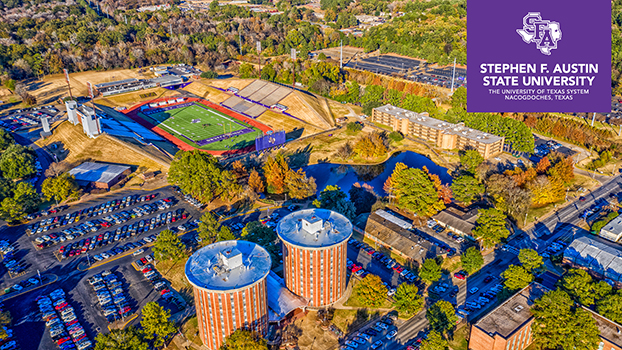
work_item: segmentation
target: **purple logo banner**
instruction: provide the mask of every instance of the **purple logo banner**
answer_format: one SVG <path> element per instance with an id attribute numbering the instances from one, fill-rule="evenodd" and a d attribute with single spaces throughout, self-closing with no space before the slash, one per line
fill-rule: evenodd
<path id="1" fill-rule="evenodd" d="M 551 0 L 530 0 L 510 1 L 488 0 L 467 0 L 467 27 L 468 38 L 467 55 L 467 104 L 468 112 L 588 112 L 611 113 L 611 3 L 607 1 Z"/>

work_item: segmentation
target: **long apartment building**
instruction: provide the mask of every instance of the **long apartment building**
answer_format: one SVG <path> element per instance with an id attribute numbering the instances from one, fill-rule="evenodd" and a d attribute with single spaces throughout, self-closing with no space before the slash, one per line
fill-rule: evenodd
<path id="1" fill-rule="evenodd" d="M 425 113 L 417 113 L 401 108 L 390 105 L 385 105 L 372 110 L 372 122 L 378 123 L 392 127 L 394 131 L 398 131 L 405 135 L 422 139 L 433 143 L 438 147 L 445 149 L 458 149 L 460 150 L 470 148 L 476 149 L 485 159 L 502 152 L 505 138 L 466 127 L 463 123 L 454 124 L 430 117 Z"/>

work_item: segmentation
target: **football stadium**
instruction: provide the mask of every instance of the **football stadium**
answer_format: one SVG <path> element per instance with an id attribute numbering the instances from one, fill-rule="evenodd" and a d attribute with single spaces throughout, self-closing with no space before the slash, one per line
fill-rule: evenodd
<path id="1" fill-rule="evenodd" d="M 140 104 L 126 111 L 126 114 L 136 121 L 148 127 L 153 131 L 173 142 L 180 148 L 185 150 L 198 149 L 207 151 L 216 154 L 226 154 L 244 150 L 254 146 L 256 138 L 271 130 L 268 126 L 262 124 L 252 119 L 205 100 L 194 98 L 178 98 L 154 100 Z"/>

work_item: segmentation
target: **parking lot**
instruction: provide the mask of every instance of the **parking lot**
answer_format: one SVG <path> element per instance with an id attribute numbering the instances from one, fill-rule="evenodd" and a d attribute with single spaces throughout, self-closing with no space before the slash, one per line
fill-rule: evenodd
<path id="1" fill-rule="evenodd" d="M 5 128 L 10 131 L 18 131 L 22 129 L 26 129 L 41 126 L 41 118 L 48 117 L 50 126 L 55 121 L 57 117 L 61 117 L 63 113 L 59 113 L 58 109 L 51 105 L 43 106 L 23 109 L 12 111 L 11 113 L 0 116 L 0 126 Z"/>

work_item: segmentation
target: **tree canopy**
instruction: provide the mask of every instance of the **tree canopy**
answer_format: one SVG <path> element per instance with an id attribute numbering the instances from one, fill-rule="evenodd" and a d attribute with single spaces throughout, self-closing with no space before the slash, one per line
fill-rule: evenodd
<path id="1" fill-rule="evenodd" d="M 564 276 L 561 281 L 561 286 L 568 294 L 571 297 L 577 302 L 589 307 L 595 304 L 596 301 L 611 293 L 612 289 L 605 281 L 595 282 L 589 274 L 589 273 L 581 269 L 571 269 Z"/>
<path id="2" fill-rule="evenodd" d="M 426 339 L 421 342 L 420 350 L 448 350 L 449 348 L 448 341 L 443 338 L 442 334 L 434 330 L 431 330 Z"/>
<path id="3" fill-rule="evenodd" d="M 64 173 L 58 176 L 46 178 L 42 183 L 41 190 L 44 196 L 49 200 L 53 199 L 59 202 L 61 202 L 71 197 L 76 199 L 80 194 L 80 189 L 76 181 L 74 176 L 68 173 Z"/>
<path id="4" fill-rule="evenodd" d="M 543 265 L 543 259 L 536 251 L 532 249 L 525 248 L 520 250 L 519 255 L 519 260 L 522 265 L 526 270 L 530 272 L 540 269 Z"/>
<path id="5" fill-rule="evenodd" d="M 179 260 L 185 255 L 185 251 L 186 247 L 177 235 L 172 232 L 173 231 L 167 229 L 160 232 L 153 247 L 154 255 L 158 260 Z"/>
<path id="6" fill-rule="evenodd" d="M 4 151 L 0 157 L 0 169 L 4 177 L 15 180 L 16 179 L 25 178 L 34 175 L 36 172 L 35 161 L 36 163 L 36 157 L 35 152 L 31 149 L 18 144 L 12 144 Z"/>
<path id="7" fill-rule="evenodd" d="M 488 209 L 480 209 L 478 218 L 476 221 L 476 227 L 472 230 L 472 234 L 477 238 L 482 240 L 483 245 L 486 247 L 491 247 L 499 243 L 504 239 L 508 237 L 510 233 L 506 226 L 506 216 L 502 211 L 495 208 Z"/>
<path id="8" fill-rule="evenodd" d="M 437 281 L 441 278 L 442 274 L 441 266 L 437 262 L 435 258 L 431 258 L 425 260 L 422 264 L 419 273 L 422 280 L 427 283 L 431 284 Z"/>
<path id="9" fill-rule="evenodd" d="M 368 274 L 355 286 L 353 291 L 357 299 L 362 305 L 374 308 L 381 306 L 384 300 L 386 300 L 388 290 L 378 275 Z"/>
<path id="10" fill-rule="evenodd" d="M 482 267 L 484 263 L 484 259 L 480 250 L 476 247 L 469 247 L 461 256 L 461 260 L 462 266 L 464 270 L 471 274 L 478 270 Z"/>
<path id="11" fill-rule="evenodd" d="M 614 293 L 606 295 L 602 299 L 597 302 L 596 307 L 597 312 L 602 315 L 618 323 L 618 324 L 622 323 L 622 290 L 619 290 Z"/>
<path id="12" fill-rule="evenodd" d="M 143 339 L 143 333 L 134 326 L 129 327 L 121 330 L 117 329 L 113 329 L 108 333 L 98 333 L 95 339 L 95 350 L 146 350 L 150 349 L 149 343 Z"/>
<path id="13" fill-rule="evenodd" d="M 166 310 L 156 302 L 149 302 L 142 308 L 142 316 L 141 325 L 145 334 L 145 338 L 153 341 L 156 348 L 163 346 L 168 336 L 169 336 L 176 332 L 176 328 L 174 324 L 170 319 L 170 311 Z"/>
<path id="14" fill-rule="evenodd" d="M 169 183 L 179 186 L 183 192 L 189 194 L 204 203 L 209 203 L 216 197 L 221 196 L 226 199 L 230 199 L 241 192 L 241 186 L 237 183 L 237 179 L 230 171 L 224 170 L 215 157 L 205 152 L 197 150 L 191 151 L 181 151 L 177 152 L 171 164 L 168 175 L 168 179 Z"/>
<path id="15" fill-rule="evenodd" d="M 395 294 L 393 296 L 394 301 L 393 305 L 399 312 L 408 315 L 414 315 L 422 310 L 425 302 L 423 297 L 418 292 L 418 288 L 413 284 L 405 283 L 401 283 L 396 290 Z"/>
<path id="16" fill-rule="evenodd" d="M 544 348 L 553 349 L 566 348 L 568 344 L 572 344 L 573 349 L 584 350 L 592 350 L 597 348 L 600 341 L 599 335 L 600 333 L 595 321 L 589 312 L 577 307 L 569 295 L 565 292 L 559 289 L 546 293 L 540 298 L 535 301 L 531 310 L 534 316 L 534 320 L 531 328 L 535 343 L 539 346 Z"/>
<path id="17" fill-rule="evenodd" d="M 437 188 L 440 184 L 440 180 L 435 184 L 434 180 L 426 168 L 422 169 L 408 167 L 402 163 L 397 163 L 393 172 L 385 183 L 385 191 L 395 197 L 398 206 L 414 213 L 420 216 L 431 216 L 446 207 Z"/>
<path id="18" fill-rule="evenodd" d="M 484 161 L 483 157 L 477 150 L 473 149 L 467 149 L 459 151 L 459 156 L 460 162 L 465 169 L 470 172 L 474 173 L 476 168 Z"/>
<path id="19" fill-rule="evenodd" d="M 485 190 L 484 186 L 477 181 L 473 176 L 463 175 L 453 180 L 451 188 L 454 198 L 458 201 L 467 205 L 478 199 Z"/>
<path id="20" fill-rule="evenodd" d="M 340 187 L 336 185 L 328 185 L 324 190 L 320 192 L 319 199 L 313 200 L 313 205 L 319 208 L 332 210 L 340 213 L 351 220 L 355 218 L 356 209 L 353 203 L 348 200 L 346 193 L 342 191 Z"/>
<path id="21" fill-rule="evenodd" d="M 435 303 L 427 310 L 426 315 L 430 325 L 430 328 L 440 334 L 444 334 L 453 330 L 457 324 L 458 318 L 456 314 L 455 310 L 453 306 L 450 302 L 444 300 L 440 300 Z"/>
<path id="22" fill-rule="evenodd" d="M 268 348 L 266 340 L 261 336 L 250 331 L 241 329 L 238 329 L 226 338 L 226 342 L 221 348 L 220 350 L 267 350 Z"/>
<path id="23" fill-rule="evenodd" d="M 521 289 L 525 287 L 531 283 L 534 279 L 533 275 L 522 266 L 511 265 L 501 274 L 505 280 L 503 285 L 509 290 L 513 291 Z"/>

